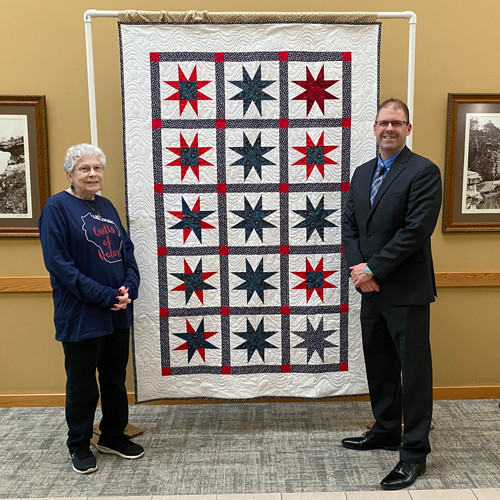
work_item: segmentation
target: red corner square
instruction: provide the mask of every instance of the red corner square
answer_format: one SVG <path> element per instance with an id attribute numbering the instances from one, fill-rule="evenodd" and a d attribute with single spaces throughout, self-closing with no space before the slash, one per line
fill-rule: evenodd
<path id="1" fill-rule="evenodd" d="M 342 60 L 345 62 L 348 62 L 352 60 L 352 53 L 350 52 L 343 52 L 342 56 Z"/>
<path id="2" fill-rule="evenodd" d="M 226 127 L 226 120 L 224 119 L 216 119 L 216 128 L 219 129 L 225 129 Z"/>
<path id="3" fill-rule="evenodd" d="M 289 315 L 290 313 L 290 306 L 288 305 L 282 305 L 281 308 L 281 315 Z"/>
<path id="4" fill-rule="evenodd" d="M 289 184 L 287 183 L 280 183 L 279 188 L 280 193 L 288 193 L 289 191 Z"/>
<path id="5" fill-rule="evenodd" d="M 169 316 L 169 312 L 168 308 L 160 308 L 159 312 L 159 316 L 162 317 L 167 317 Z"/>
<path id="6" fill-rule="evenodd" d="M 162 367 L 162 376 L 170 376 L 171 374 L 171 368 L 169 367 Z"/>
<path id="7" fill-rule="evenodd" d="M 346 362 L 342 363 L 340 363 L 339 367 L 340 371 L 348 371 L 348 363 Z"/>
<path id="8" fill-rule="evenodd" d="M 150 52 L 150 62 L 159 62 L 160 58 L 159 52 Z"/>
<path id="9" fill-rule="evenodd" d="M 281 372 L 284 373 L 290 373 L 291 371 L 291 366 L 289 365 L 282 365 L 281 368 Z"/>
<path id="10" fill-rule="evenodd" d="M 158 256 L 166 256 L 167 254 L 167 250 L 166 246 L 160 246 L 157 248 L 157 252 Z"/>
<path id="11" fill-rule="evenodd" d="M 350 183 L 348 182 L 342 182 L 341 185 L 341 192 L 349 192 L 350 187 Z"/>
<path id="12" fill-rule="evenodd" d="M 351 128 L 351 118 L 342 118 L 342 128 Z"/>
<path id="13" fill-rule="evenodd" d="M 340 253 L 344 253 L 344 248 L 342 243 L 340 246 Z"/>
<path id="14" fill-rule="evenodd" d="M 219 255 L 228 255 L 228 246 L 224 246 L 223 245 L 219 246 Z"/>
<path id="15" fill-rule="evenodd" d="M 226 193 L 227 191 L 227 185 L 222 183 L 218 183 L 217 186 L 217 193 Z"/>
<path id="16" fill-rule="evenodd" d="M 287 119 L 280 119 L 279 122 L 279 128 L 282 129 L 288 129 L 289 125 L 289 120 Z"/>
<path id="17" fill-rule="evenodd" d="M 160 119 L 153 119 L 152 122 L 152 128 L 155 129 L 161 129 L 162 127 L 162 120 Z"/>
<path id="18" fill-rule="evenodd" d="M 226 316 L 228 316 L 230 313 L 230 308 L 226 306 L 222 307 L 221 306 L 220 311 L 221 315 Z"/>
<path id="19" fill-rule="evenodd" d="M 231 374 L 231 366 L 222 366 L 221 369 L 221 374 Z"/>
<path id="20" fill-rule="evenodd" d="M 225 58 L 225 56 L 223 52 L 218 52 L 214 53 L 214 61 L 217 62 L 224 62 Z"/>
<path id="21" fill-rule="evenodd" d="M 289 53 L 286 51 L 281 51 L 283 52 L 279 52 L 279 61 L 288 61 L 289 59 Z"/>
<path id="22" fill-rule="evenodd" d="M 154 184 L 154 192 L 157 193 L 163 193 L 164 191 L 164 185 L 162 184 L 156 184 L 158 183 Z"/>
<path id="23" fill-rule="evenodd" d="M 289 245 L 281 245 L 280 248 L 280 254 L 284 255 L 289 254 Z"/>
<path id="24" fill-rule="evenodd" d="M 347 304 L 340 304 L 340 313 L 347 313 L 349 310 L 349 305 Z"/>

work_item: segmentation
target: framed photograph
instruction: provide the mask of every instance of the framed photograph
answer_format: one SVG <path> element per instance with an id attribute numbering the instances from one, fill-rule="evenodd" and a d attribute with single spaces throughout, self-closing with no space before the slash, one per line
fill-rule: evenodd
<path id="1" fill-rule="evenodd" d="M 7 237 L 38 237 L 37 223 L 42 209 L 49 195 L 49 184 L 47 146 L 45 96 L 0 96 L 0 236 Z"/>
<path id="2" fill-rule="evenodd" d="M 500 231 L 500 94 L 448 94 L 448 117 L 443 223 L 443 232 Z"/>

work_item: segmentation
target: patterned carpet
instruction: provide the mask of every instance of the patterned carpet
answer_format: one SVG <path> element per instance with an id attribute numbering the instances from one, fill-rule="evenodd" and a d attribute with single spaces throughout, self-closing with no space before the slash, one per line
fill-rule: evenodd
<path id="1" fill-rule="evenodd" d="M 144 430 L 144 435 L 136 439 L 146 448 L 145 458 L 135 461 L 123 460 L 115 456 L 97 454 L 99 470 L 94 474 L 84 476 L 73 473 L 65 446 L 64 408 L 0 408 L 0 498 L 17 497 L 63 497 L 86 496 L 291 492 L 377 490 L 379 481 L 398 461 L 398 453 L 389 451 L 354 452 L 340 447 L 341 438 L 359 433 L 372 418 L 368 402 L 305 402 L 300 403 L 151 406 L 131 406 L 131 422 Z M 430 434 L 433 451 L 428 460 L 427 473 L 414 484 L 414 489 L 500 488 L 500 410 L 497 400 L 435 401 L 434 422 L 437 428 Z"/>

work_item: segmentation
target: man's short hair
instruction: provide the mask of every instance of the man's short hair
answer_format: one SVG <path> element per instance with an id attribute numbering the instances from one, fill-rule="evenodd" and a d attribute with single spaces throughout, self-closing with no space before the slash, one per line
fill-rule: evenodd
<path id="1" fill-rule="evenodd" d="M 395 98 L 389 98 L 382 102 L 379 106 L 377 112 L 377 118 L 381 109 L 388 106 L 392 105 L 395 107 L 403 110 L 406 118 L 406 122 L 410 123 L 409 110 L 406 104 L 402 100 Z"/>

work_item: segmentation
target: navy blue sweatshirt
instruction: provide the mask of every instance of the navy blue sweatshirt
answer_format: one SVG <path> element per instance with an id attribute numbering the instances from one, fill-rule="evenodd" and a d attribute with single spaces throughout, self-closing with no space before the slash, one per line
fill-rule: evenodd
<path id="1" fill-rule="evenodd" d="M 64 191 L 49 198 L 44 208 L 38 224 L 45 266 L 49 272 L 53 293 L 56 340 L 64 342 L 76 342 L 111 334 L 114 328 L 129 328 L 132 320 L 132 303 L 125 310 L 111 311 L 111 307 L 117 302 L 118 290 L 121 286 L 129 287 L 129 298 L 133 300 L 137 298 L 139 283 L 139 271 L 133 253 L 133 245 L 122 225 L 117 211 L 108 199 L 96 195 L 93 201 L 82 200 Z"/>

